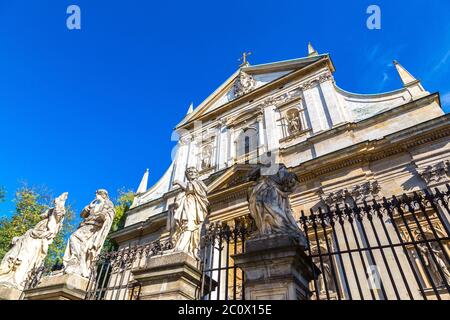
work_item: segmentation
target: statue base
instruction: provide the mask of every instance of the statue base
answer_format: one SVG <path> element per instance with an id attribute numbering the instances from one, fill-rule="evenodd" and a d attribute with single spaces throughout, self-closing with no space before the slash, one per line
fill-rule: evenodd
<path id="1" fill-rule="evenodd" d="M 0 300 L 20 300 L 22 295 L 23 291 L 16 288 L 11 287 L 0 283 Z"/>
<path id="2" fill-rule="evenodd" d="M 182 252 L 171 252 L 149 258 L 146 263 L 145 267 L 139 268 L 132 271 L 135 280 L 141 285 L 139 300 L 193 300 L 198 299 L 198 295 L 201 282 L 201 272 L 199 269 L 199 264 L 197 260 L 186 253 Z"/>
<path id="3" fill-rule="evenodd" d="M 245 276 L 245 300 L 307 300 L 312 296 L 309 287 L 309 283 L 320 274 L 319 269 L 313 265 L 311 259 L 305 254 L 304 249 L 295 239 L 288 235 L 281 234 L 261 237 L 247 240 L 245 244 L 245 253 L 234 255 L 233 257 L 237 266 L 243 269 Z"/>
<path id="4" fill-rule="evenodd" d="M 25 295 L 25 300 L 81 300 L 85 299 L 89 280 L 78 275 L 72 274 L 61 274 L 47 276 L 43 278 L 37 287 L 24 291 Z"/>

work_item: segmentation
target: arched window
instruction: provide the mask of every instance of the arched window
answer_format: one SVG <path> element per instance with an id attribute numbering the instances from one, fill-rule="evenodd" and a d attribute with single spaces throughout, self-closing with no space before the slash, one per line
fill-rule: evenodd
<path id="1" fill-rule="evenodd" d="M 255 163 L 258 155 L 257 153 L 258 145 L 258 135 L 256 129 L 251 127 L 243 130 L 239 135 L 236 142 L 236 155 L 238 163 L 248 163 L 254 159 Z"/>

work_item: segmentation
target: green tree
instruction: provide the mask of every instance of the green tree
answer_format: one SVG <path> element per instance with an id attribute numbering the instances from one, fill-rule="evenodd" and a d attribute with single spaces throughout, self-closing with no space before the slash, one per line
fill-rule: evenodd
<path id="1" fill-rule="evenodd" d="M 2 187 L 0 185 L 0 202 L 4 202 L 6 195 L 6 190 Z"/>
<path id="2" fill-rule="evenodd" d="M 65 219 L 61 229 L 57 236 L 54 238 L 53 242 L 49 248 L 47 257 L 45 262 L 47 266 L 62 265 L 62 258 L 64 254 L 69 236 L 72 234 L 75 229 L 74 223 L 75 217 L 75 212 L 71 205 L 66 205 L 66 210 Z"/>
<path id="3" fill-rule="evenodd" d="M 35 226 L 41 219 L 40 215 L 51 207 L 52 203 L 50 193 L 44 189 L 33 187 L 23 186 L 16 192 L 14 201 L 16 205 L 12 216 L 8 218 L 5 217 L 0 219 L 0 260 L 10 248 L 11 241 L 15 237 L 23 235 L 26 231 Z M 67 237 L 73 231 L 73 226 L 72 222 L 74 217 L 74 213 L 71 207 L 67 206 L 65 218 L 62 229 L 52 243 L 49 248 L 48 254 L 45 261 L 46 266 L 50 266 L 61 263 Z"/>
<path id="4" fill-rule="evenodd" d="M 132 205 L 134 198 L 134 191 L 118 190 L 118 197 L 114 200 L 114 204 L 116 213 L 109 234 L 115 232 L 123 227 L 126 219 L 126 213 Z M 107 252 L 113 250 L 117 248 L 116 244 L 110 239 L 108 234 L 108 236 L 103 247 L 103 252 Z"/>

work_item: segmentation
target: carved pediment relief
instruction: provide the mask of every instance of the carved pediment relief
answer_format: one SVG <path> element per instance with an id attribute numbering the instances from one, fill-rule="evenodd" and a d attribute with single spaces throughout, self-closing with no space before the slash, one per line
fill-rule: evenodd
<path id="1" fill-rule="evenodd" d="M 256 84 L 257 84 L 254 78 L 250 75 L 242 71 L 240 71 L 234 84 L 232 89 L 233 95 L 236 99 L 248 93 L 256 88 Z"/>

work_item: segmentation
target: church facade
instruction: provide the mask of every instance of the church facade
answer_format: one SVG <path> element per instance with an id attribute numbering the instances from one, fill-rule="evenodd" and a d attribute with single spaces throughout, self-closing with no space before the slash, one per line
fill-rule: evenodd
<path id="1" fill-rule="evenodd" d="M 144 175 L 123 228 L 112 235 L 120 250 L 170 240 L 171 234 L 167 227 L 170 214 L 180 190 L 174 181 L 186 181 L 185 171 L 194 167 L 207 187 L 209 210 L 203 232 L 205 236 L 213 227 L 221 230 L 220 241 L 213 240 L 211 252 L 200 263 L 203 270 L 200 299 L 244 299 L 245 274 L 233 263 L 233 255 L 244 252 L 244 235 L 233 233 L 242 224 L 250 231 L 248 192 L 254 183 L 247 177 L 256 166 L 282 164 L 298 177 L 298 184 L 290 199 L 293 215 L 308 238 L 308 253 L 319 270 L 314 280 L 309 283 L 310 299 L 449 299 L 449 220 L 447 184 L 450 176 L 450 131 L 449 116 L 444 114 L 438 93 L 431 93 L 398 62 L 394 62 L 403 86 L 395 91 L 379 94 L 356 94 L 340 89 L 334 76 L 335 67 L 329 54 L 319 54 L 309 45 L 307 57 L 258 65 L 250 65 L 245 58 L 240 68 L 196 108 L 191 108 L 176 128 L 179 139 L 173 161 L 166 172 L 154 186 L 147 188 L 148 171 Z M 134 272 L 112 275 L 109 283 L 123 277 L 128 284 L 136 282 Z M 418 199 L 424 190 L 431 192 Z M 124 298 L 136 293 L 124 292 Z M 409 199 L 400 204 L 402 195 Z"/>

